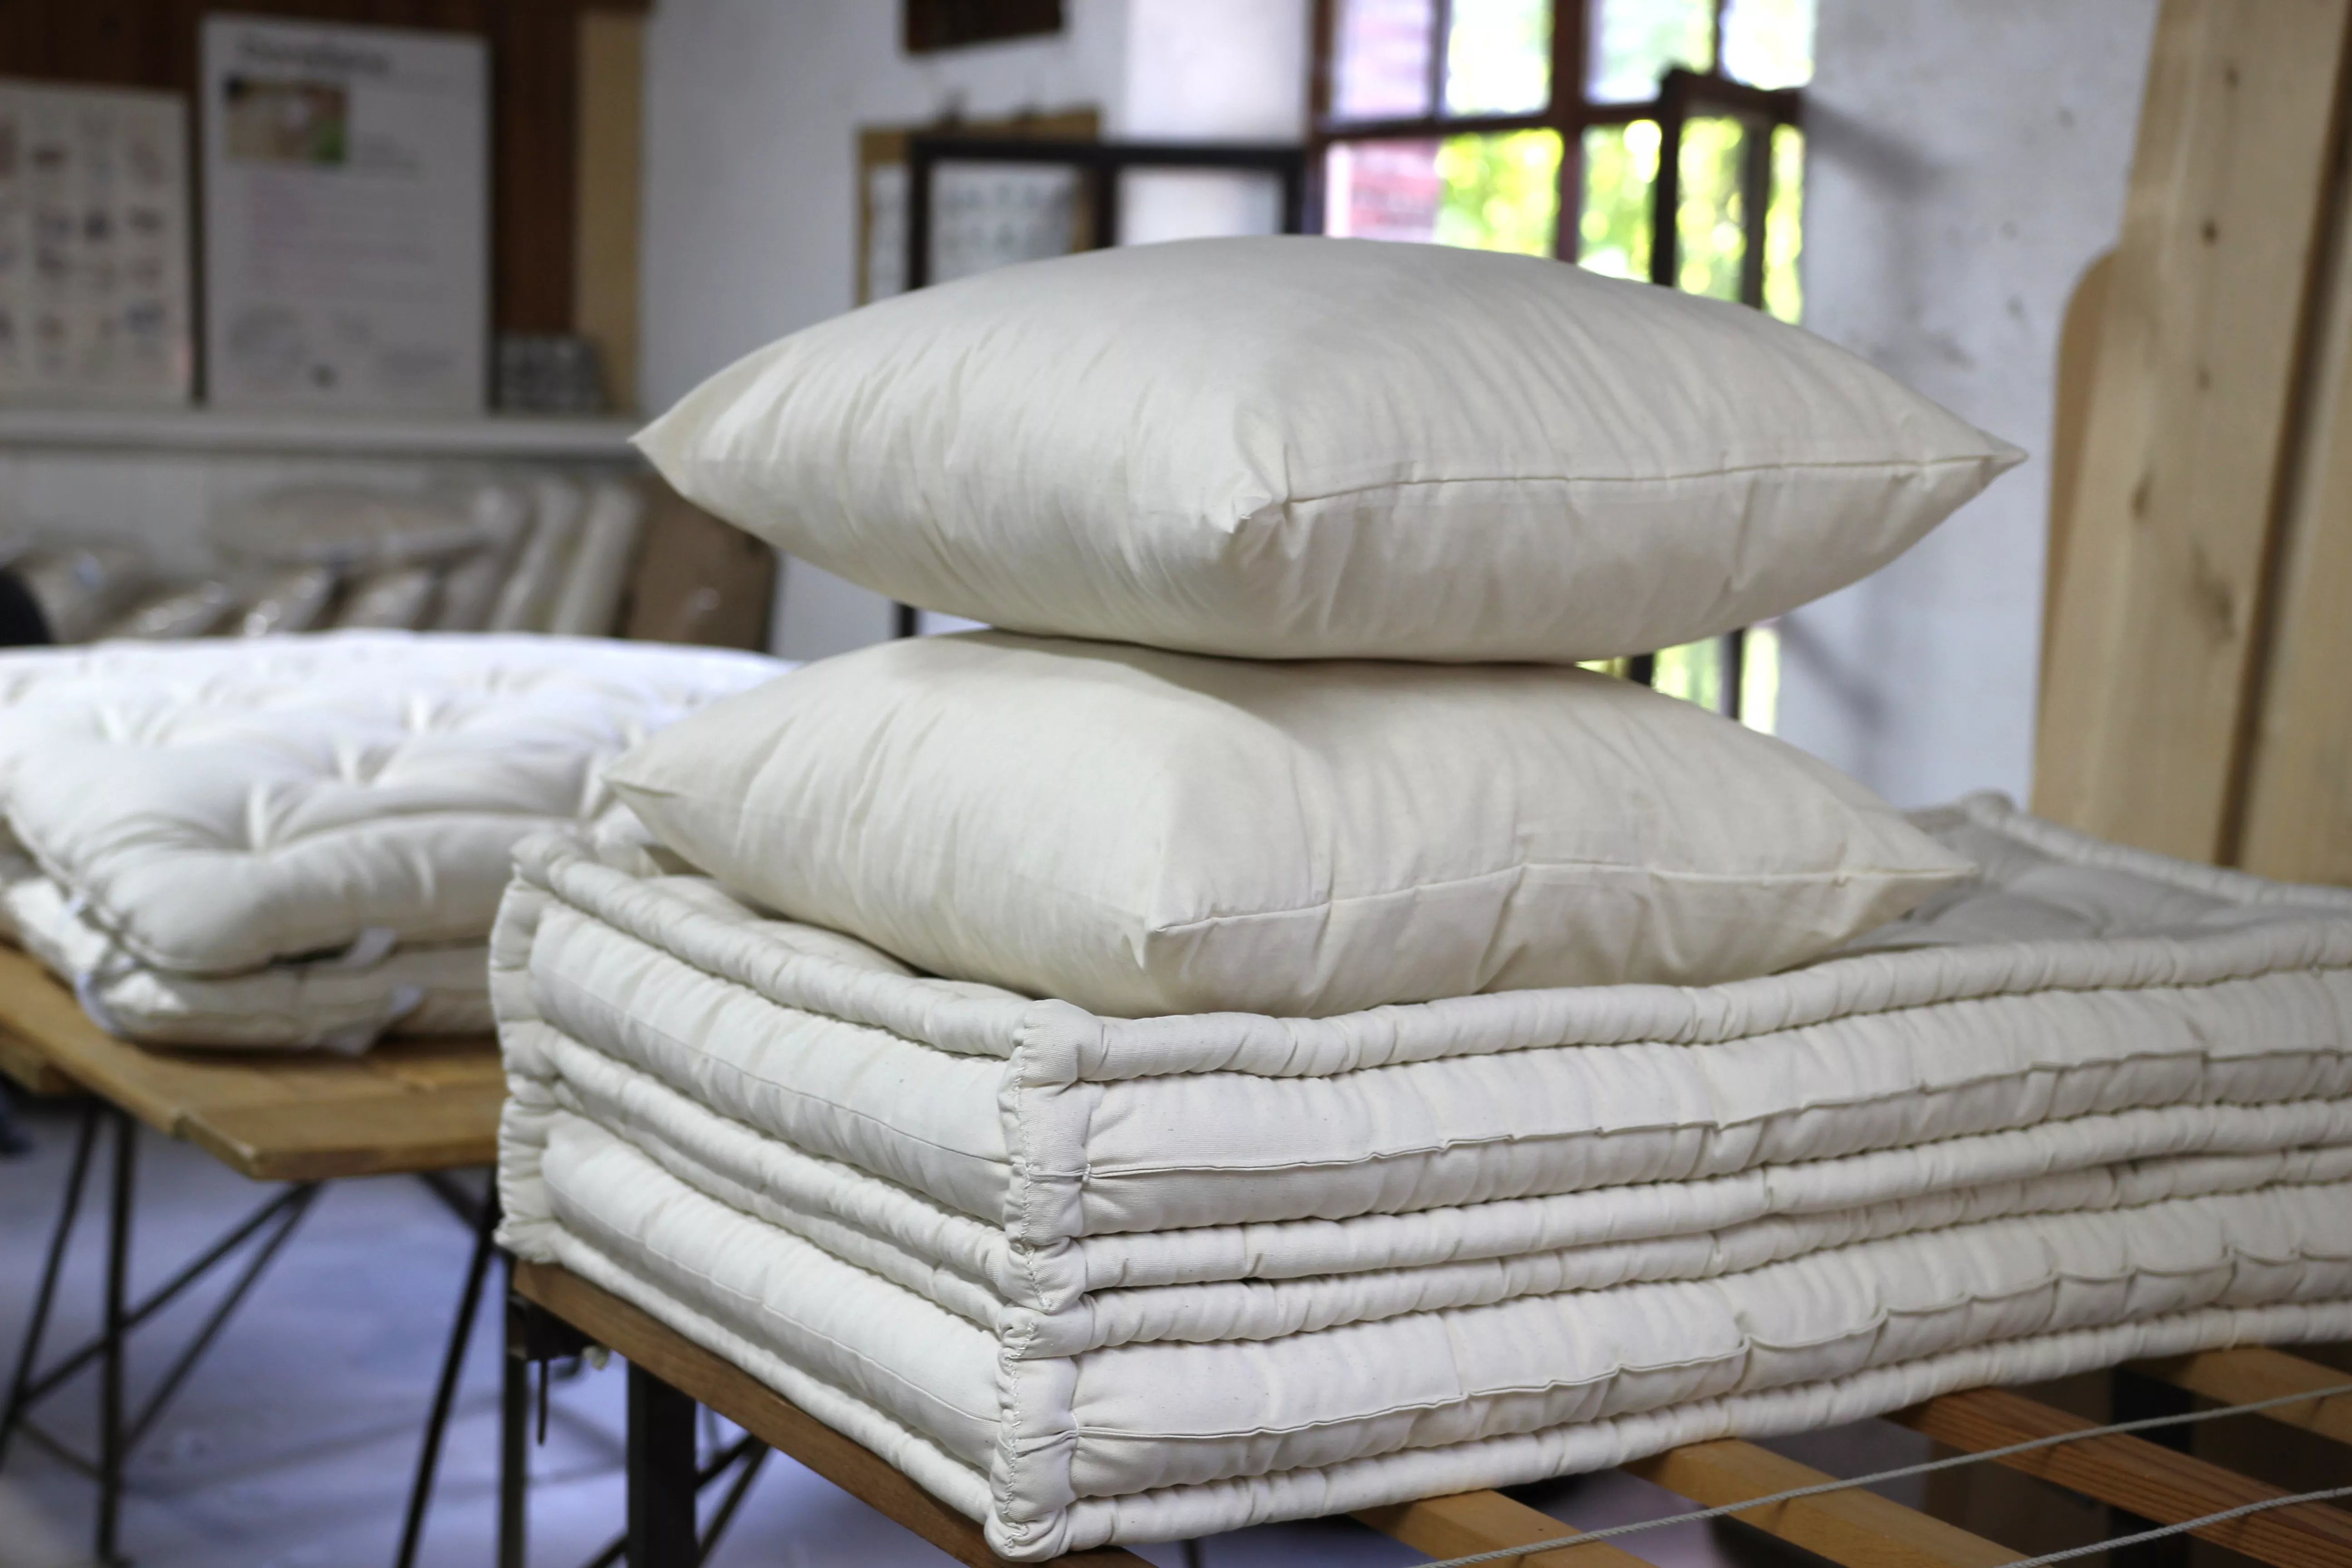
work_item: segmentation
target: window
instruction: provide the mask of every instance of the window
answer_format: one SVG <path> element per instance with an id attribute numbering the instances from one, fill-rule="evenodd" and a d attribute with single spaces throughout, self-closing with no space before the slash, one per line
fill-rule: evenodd
<path id="1" fill-rule="evenodd" d="M 1602 272 L 1752 304 L 1790 321 L 1801 315 L 1801 87 L 1811 78 L 1813 0 L 1318 0 L 1310 165 L 1321 185 L 1315 202 L 1327 234 L 1446 244 L 1560 258 Z M 1777 697 L 1777 639 L 1768 628 L 1622 663 L 1659 689 L 1770 727 Z"/>

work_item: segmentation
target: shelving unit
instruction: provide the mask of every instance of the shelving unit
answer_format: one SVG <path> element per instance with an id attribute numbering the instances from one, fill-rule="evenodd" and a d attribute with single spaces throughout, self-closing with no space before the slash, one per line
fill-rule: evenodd
<path id="1" fill-rule="evenodd" d="M 200 408 L 62 408 L 0 407 L 0 450 L 161 452 L 204 455 L 633 461 L 629 439 L 640 426 L 636 419 L 502 416 L 467 418 L 298 416 Z"/>

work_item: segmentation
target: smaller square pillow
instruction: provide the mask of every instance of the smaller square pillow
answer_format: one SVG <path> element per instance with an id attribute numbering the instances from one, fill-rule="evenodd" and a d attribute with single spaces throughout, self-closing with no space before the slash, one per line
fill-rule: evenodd
<path id="1" fill-rule="evenodd" d="M 1833 345 L 1746 307 L 1612 279 L 1552 260 L 1434 246 L 1307 237 L 1257 237 L 1126 247 L 1010 267 L 888 300 L 799 331 L 715 374 L 641 435 L 638 445 L 683 495 L 794 556 L 901 601 L 1009 629 L 1249 658 L 1572 662 L 1675 647 L 1777 615 L 1859 579 L 1900 553 L 2022 455 Z"/>
<path id="2" fill-rule="evenodd" d="M 1580 668 L 1348 662 L 1274 665 L 982 632 L 887 643 L 808 666 L 667 728 L 619 760 L 608 779 L 661 841 L 699 868 L 794 919 L 845 931 L 937 973 L 1067 1000 L 1108 1016 L 1232 1011 L 1311 1016 L 1493 990 L 1639 982 L 1699 984 L 1769 973 L 1820 956 L 1973 870 L 1859 786 L 1796 750 L 1691 705 Z"/>

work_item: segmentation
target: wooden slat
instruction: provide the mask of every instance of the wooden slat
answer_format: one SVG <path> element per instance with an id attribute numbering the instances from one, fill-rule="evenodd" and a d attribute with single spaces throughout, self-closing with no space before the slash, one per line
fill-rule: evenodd
<path id="1" fill-rule="evenodd" d="M 194 1142 L 242 1173 L 260 1180 L 321 1180 L 351 1175 L 418 1172 L 486 1163 L 494 1159 L 505 1079 L 494 1038 L 386 1041 L 356 1059 L 322 1052 L 285 1053 L 180 1050 L 139 1046 L 110 1037 L 87 1016 L 70 993 L 21 951 L 0 947 L 0 1037 L 12 1043 L 0 1059 L 21 1080 L 19 1056 L 37 1055 L 47 1073 L 99 1094 L 153 1129 Z"/>
<path id="2" fill-rule="evenodd" d="M 1738 1521 L 1848 1568 L 1994 1568 L 2027 1555 L 1864 1489 L 1855 1489 L 1778 1503 L 1737 1514 Z M 1691 1445 L 1622 1467 L 1626 1471 L 1708 1508 L 1831 1481 L 1832 1476 L 1742 1440 L 1725 1440 Z"/>
<path id="3" fill-rule="evenodd" d="M 2265 634 L 2262 602 L 2326 179 L 2333 148 L 2347 0 L 2167 0 L 2161 11 L 2121 237 L 2100 331 L 2099 360 L 2049 653 L 2051 675 L 2038 733 L 2035 808 L 2080 829 L 2194 859 L 2215 859 L 2229 839 L 2247 686 Z"/>
<path id="4" fill-rule="evenodd" d="M 2174 1523 L 2288 1493 L 2201 1459 L 2129 1436 L 2107 1436 L 2004 1458 L 1997 1462 L 2161 1523 Z M 2004 1390 L 1987 1389 L 1938 1398 L 1890 1417 L 1952 1447 L 1975 1452 L 2095 1426 L 2093 1423 Z M 2352 1514 L 2321 1504 L 2298 1504 L 2204 1527 L 2194 1534 L 2280 1568 L 2342 1568 L 2352 1560 Z"/>
<path id="5" fill-rule="evenodd" d="M 1448 1558 L 1556 1540 L 1576 1527 L 1488 1489 L 1358 1511 L 1355 1519 L 1433 1558 Z M 1645 1562 L 1604 1541 L 1502 1560 L 1510 1568 L 1646 1568 Z"/>
<path id="6" fill-rule="evenodd" d="M 877 1455 L 806 1414 L 743 1371 L 690 1342 L 636 1308 L 558 1267 L 520 1262 L 514 1272 L 515 1289 L 604 1345 L 866 1502 L 971 1568 L 1005 1568 L 985 1543 L 978 1523 L 940 1502 Z M 1142 1560 L 1120 1549 L 1100 1549 L 1052 1559 L 1063 1568 L 1147 1568 Z"/>
<path id="7" fill-rule="evenodd" d="M 2351 1384 L 2352 1375 L 2273 1349 L 2245 1348 L 2203 1352 L 2182 1357 L 2136 1363 L 2137 1371 L 2225 1405 L 2242 1405 Z M 2308 1403 L 2282 1405 L 2258 1413 L 2265 1418 L 2312 1432 L 2342 1443 L 2352 1444 L 2352 1394 L 2339 1394 Z"/>

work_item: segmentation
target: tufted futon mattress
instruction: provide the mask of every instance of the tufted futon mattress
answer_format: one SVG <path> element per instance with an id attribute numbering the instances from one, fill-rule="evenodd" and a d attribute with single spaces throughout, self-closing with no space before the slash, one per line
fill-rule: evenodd
<path id="1" fill-rule="evenodd" d="M 137 1040 L 201 1046 L 362 1047 L 384 1031 L 444 1035 L 489 1029 L 485 943 L 517 839 L 556 824 L 591 824 L 612 808 L 601 768 L 650 731 L 787 668 L 753 654 L 557 637 L 358 633 L 296 639 L 120 644 L 0 655 L 0 930 L 70 983 L 100 1026 Z"/>
<path id="2" fill-rule="evenodd" d="M 1527 1481 L 1729 1434 L 1767 1435 L 1862 1417 L 1944 1392 L 2226 1343 L 2352 1336 L 2352 894 L 2272 884 L 2084 840 L 1985 795 L 1916 819 L 1981 866 L 1982 879 L 1810 968 L 1706 989 L 1631 986 L 1495 994 L 1309 1021 L 1232 1014 L 1129 1020 L 919 974 L 845 937 L 772 919 L 628 842 L 542 834 L 526 842 L 492 942 L 492 984 L 510 1076 L 500 1164 L 507 1246 L 624 1296 L 898 1465 L 1018 1560 Z"/>

